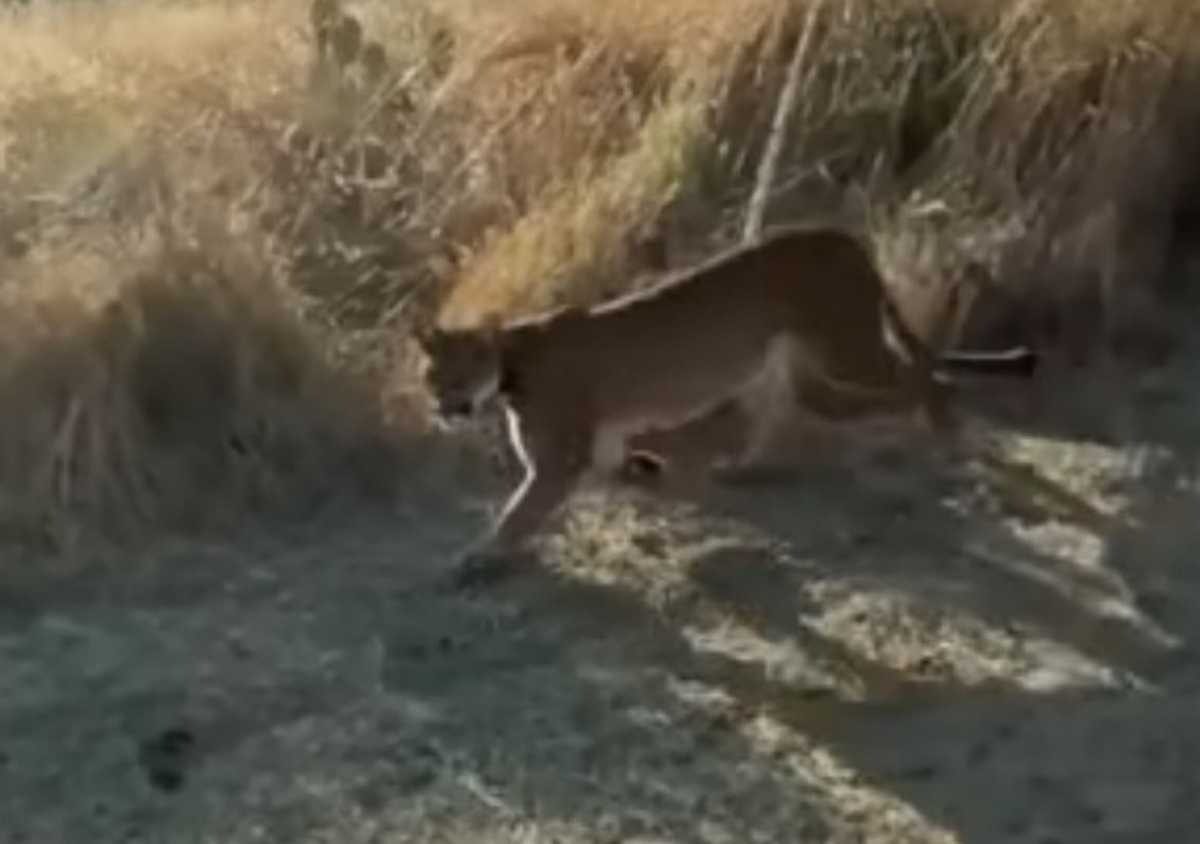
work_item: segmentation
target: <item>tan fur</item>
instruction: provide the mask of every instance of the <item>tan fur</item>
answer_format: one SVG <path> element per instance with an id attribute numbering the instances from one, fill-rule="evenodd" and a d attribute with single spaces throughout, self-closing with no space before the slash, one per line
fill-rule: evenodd
<path id="1" fill-rule="evenodd" d="M 644 431 L 677 427 L 734 398 L 744 404 L 752 421 L 745 448 L 731 468 L 750 468 L 762 459 L 774 432 L 802 398 L 832 417 L 918 406 L 937 430 L 952 427 L 930 352 L 903 326 L 866 249 L 852 236 L 833 230 L 788 228 L 772 231 L 756 244 L 731 250 L 702 265 L 676 274 L 654 287 L 587 310 L 569 309 L 507 325 L 455 330 L 434 329 L 419 338 L 428 356 L 427 379 L 443 416 L 469 414 L 494 394 L 504 399 L 511 441 L 527 476 L 506 504 L 492 534 L 466 558 L 460 573 L 465 581 L 490 573 L 543 525 L 589 468 L 610 474 L 623 466 L 628 438 Z"/>

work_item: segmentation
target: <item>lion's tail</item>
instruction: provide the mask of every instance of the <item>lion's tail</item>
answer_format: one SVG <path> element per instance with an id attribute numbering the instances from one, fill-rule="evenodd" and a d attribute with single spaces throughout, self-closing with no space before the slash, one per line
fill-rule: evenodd
<path id="1" fill-rule="evenodd" d="M 1031 377 L 1036 371 L 1038 360 L 1037 353 L 1027 347 L 1020 346 L 996 351 L 954 350 L 939 354 L 937 362 L 939 367 L 948 371 L 985 375 L 1002 375 L 1018 377 Z"/>
<path id="2" fill-rule="evenodd" d="M 1019 346 L 1001 350 L 966 350 L 956 349 L 934 354 L 925 343 L 911 331 L 892 299 L 885 294 L 883 298 L 885 321 L 907 353 L 914 358 L 924 358 L 930 367 L 945 374 L 958 372 L 979 375 L 989 375 L 1019 377 L 1031 377 L 1037 369 L 1038 354 L 1027 347 Z"/>

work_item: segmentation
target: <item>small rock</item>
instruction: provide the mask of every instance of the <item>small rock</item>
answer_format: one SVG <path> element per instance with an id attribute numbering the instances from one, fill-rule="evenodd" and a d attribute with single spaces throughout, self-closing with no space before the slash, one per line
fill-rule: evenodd
<path id="1" fill-rule="evenodd" d="M 643 554 L 650 557 L 662 557 L 666 556 L 666 543 L 662 536 L 654 533 L 646 532 L 637 534 L 632 537 L 632 543 Z"/>
<path id="2" fill-rule="evenodd" d="M 172 727 L 141 743 L 139 747 L 138 759 L 151 785 L 160 790 L 167 792 L 177 791 L 184 784 L 185 768 L 195 744 L 194 736 L 188 730 L 178 727 Z"/>

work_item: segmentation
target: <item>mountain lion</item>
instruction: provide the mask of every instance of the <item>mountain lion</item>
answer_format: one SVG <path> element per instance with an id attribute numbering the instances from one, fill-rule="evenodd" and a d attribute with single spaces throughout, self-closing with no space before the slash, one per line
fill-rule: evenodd
<path id="1" fill-rule="evenodd" d="M 935 431 L 951 432 L 955 427 L 946 405 L 949 370 L 1029 376 L 1037 359 L 1023 347 L 999 352 L 952 352 L 936 356 L 904 325 L 866 249 L 853 236 L 835 230 L 787 227 L 771 231 L 756 243 L 734 248 L 698 266 L 677 272 L 651 287 L 589 309 L 569 308 L 503 325 L 492 322 L 473 329 L 434 328 L 417 333 L 427 359 L 424 375 L 442 420 L 472 414 L 493 396 L 502 399 L 510 442 L 526 474 L 504 507 L 489 536 L 465 554 L 454 570 L 459 587 L 501 576 L 523 544 L 561 504 L 587 469 L 611 473 L 627 464 L 627 439 L 644 431 L 675 428 L 734 398 L 745 406 L 752 423 L 742 454 L 722 470 L 736 472 L 761 462 L 769 438 L 815 380 L 839 398 L 828 415 L 841 416 L 919 408 Z"/>

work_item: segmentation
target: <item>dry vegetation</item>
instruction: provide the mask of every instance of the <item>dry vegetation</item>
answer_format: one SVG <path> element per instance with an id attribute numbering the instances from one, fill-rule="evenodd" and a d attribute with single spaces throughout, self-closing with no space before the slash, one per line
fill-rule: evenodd
<path id="1" fill-rule="evenodd" d="M 1200 580 L 1195 563 L 1200 441 L 1197 346 L 1189 242 L 1200 235 L 1200 5 L 1183 0 L 363 0 L 299 0 L 32 0 L 0 5 L 0 808 L 0 841 L 670 842 L 1173 842 L 1194 840 L 1200 784 Z M 990 282 L 950 332 L 973 344 L 1030 340 L 1054 359 L 1032 386 L 982 397 L 1031 409 L 1016 424 L 964 414 L 988 446 L 950 460 L 924 449 L 858 449 L 860 430 L 802 434 L 822 444 L 798 483 L 704 490 L 697 500 L 621 487 L 580 496 L 528 575 L 469 598 L 432 589 L 501 493 L 470 438 L 431 434 L 407 329 L 436 313 L 447 323 L 600 298 L 739 239 L 798 43 L 798 89 L 767 207 L 767 222 L 829 216 L 869 231 L 886 274 L 924 332 L 946 285 L 963 276 Z"/>
<path id="2" fill-rule="evenodd" d="M 1179 262 L 1200 179 L 1192 143 L 1200 126 L 1197 13 L 1187 0 L 825 0 L 609 0 L 424 0 L 346 4 L 360 25 L 315 21 L 301 0 L 37 3 L 0 12 L 0 370 L 0 530 L 7 537 L 62 547 L 97 526 L 127 536 L 149 525 L 204 526 L 239 512 L 306 512 L 332 491 L 386 492 L 402 475 L 403 436 L 421 429 L 404 325 L 440 307 L 447 322 L 603 297 L 631 283 L 650 263 L 684 263 L 736 237 L 793 45 L 812 26 L 768 219 L 852 211 L 869 225 L 891 279 L 917 310 L 924 292 L 975 264 L 998 282 L 962 327 L 979 342 L 1020 335 L 1082 348 L 1098 337 L 1120 350 L 1156 351 L 1169 330 L 1159 302 L 1181 292 Z"/>

